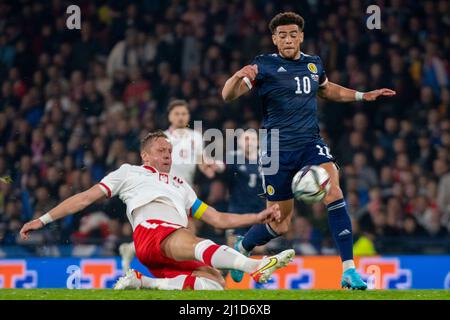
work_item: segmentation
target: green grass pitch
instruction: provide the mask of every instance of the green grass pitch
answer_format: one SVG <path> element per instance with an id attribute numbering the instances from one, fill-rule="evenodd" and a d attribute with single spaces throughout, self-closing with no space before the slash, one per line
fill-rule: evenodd
<path id="1" fill-rule="evenodd" d="M 450 290 L 380 290 L 360 291 L 338 290 L 231 290 L 218 292 L 216 291 L 169 291 L 147 290 L 134 290 L 116 291 L 111 289 L 99 290 L 79 290 L 57 289 L 0 289 L 0 300 L 206 300 L 249 300 L 450 300 Z"/>

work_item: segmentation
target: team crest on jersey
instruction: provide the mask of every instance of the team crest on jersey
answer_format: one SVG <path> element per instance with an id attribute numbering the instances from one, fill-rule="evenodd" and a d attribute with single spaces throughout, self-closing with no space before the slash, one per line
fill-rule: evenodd
<path id="1" fill-rule="evenodd" d="M 315 74 L 318 72 L 316 65 L 313 63 L 308 63 L 307 68 L 308 66 L 308 70 Z"/>
<path id="2" fill-rule="evenodd" d="M 273 186 L 272 185 L 268 185 L 267 188 L 267 192 L 269 195 L 273 195 L 275 192 L 275 190 Z"/>

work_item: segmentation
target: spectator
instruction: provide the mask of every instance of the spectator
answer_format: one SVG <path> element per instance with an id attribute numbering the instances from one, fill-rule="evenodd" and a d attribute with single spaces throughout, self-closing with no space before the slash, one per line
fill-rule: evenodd
<path id="1" fill-rule="evenodd" d="M 355 169 L 355 173 L 357 181 L 357 186 L 359 195 L 359 199 L 361 204 L 362 205 L 366 204 L 368 200 L 368 192 L 370 188 L 377 185 L 377 178 L 376 173 L 374 169 L 368 166 L 366 156 L 364 153 L 356 153 L 353 159 L 353 166 Z"/>
<path id="2" fill-rule="evenodd" d="M 284 5 L 275 1 L 220 2 L 170 1 L 158 4 L 122 2 L 89 3 L 89 14 L 84 14 L 80 31 L 67 31 L 56 0 L 33 4 L 24 1 L 19 7 L 7 1 L 0 10 L 6 12 L 0 28 L 0 243 L 16 243 L 14 232 L 26 218 L 38 216 L 69 195 L 85 189 L 125 162 L 139 164 L 139 138 L 149 131 L 166 127 L 166 106 L 171 97 L 188 99 L 193 120 L 202 120 L 203 128 L 219 128 L 260 127 L 261 111 L 256 96 L 251 94 L 224 106 L 218 93 L 227 77 L 252 60 L 256 54 L 275 52 L 266 25 L 276 12 L 284 10 Z M 307 25 L 313 36 L 306 39 L 302 49 L 306 54 L 321 55 L 330 81 L 364 91 L 380 86 L 393 87 L 397 92 L 395 99 L 363 103 L 337 104 L 320 99 L 318 108 L 321 129 L 341 167 L 341 180 L 350 212 L 362 239 L 366 238 L 377 245 L 377 252 L 383 254 L 390 248 L 382 242 L 393 236 L 402 245 L 402 236 L 412 241 L 423 229 L 435 239 L 449 238 L 450 224 L 449 168 L 450 136 L 449 42 L 446 37 L 437 37 L 438 26 L 448 26 L 447 6 L 431 2 L 419 3 L 407 0 L 400 6 L 393 4 L 396 13 L 386 17 L 385 27 L 368 39 L 360 2 L 345 0 L 336 8 L 333 2 L 290 4 L 291 9 L 306 16 Z M 101 251 L 106 255 L 112 254 L 120 238 L 130 238 L 131 229 L 123 214 L 123 205 L 119 199 L 111 199 L 36 236 L 36 241 L 70 241 L 80 239 L 71 235 L 82 230 L 84 242 L 90 237 L 108 243 Z M 336 252 L 328 233 L 322 203 L 311 207 L 301 206 L 302 217 L 296 210 L 293 226 L 288 235 L 259 250 L 272 250 L 295 243 L 300 253 L 331 254 Z M 201 176 L 194 186 L 205 201 L 220 208 L 228 207 L 227 190 L 220 176 L 212 182 Z M 221 243 L 223 234 L 198 225 L 199 236 L 210 233 Z M 92 217 L 92 232 L 85 232 L 83 217 Z M 22 25 L 16 21 L 30 21 Z M 13 179 L 8 185 L 6 177 Z"/>
<path id="3" fill-rule="evenodd" d="M 125 69 L 129 67 L 135 67 L 139 66 L 140 61 L 139 60 L 137 44 L 137 31 L 132 28 L 126 30 L 125 39 L 117 43 L 114 47 L 110 53 L 108 57 L 107 68 L 107 72 L 110 77 L 114 75 L 116 71 Z"/>
<path id="4" fill-rule="evenodd" d="M 294 218 L 293 229 L 293 238 L 291 243 L 293 248 L 297 254 L 304 255 L 316 255 L 320 253 L 320 249 L 321 237 L 317 230 L 315 230 L 310 221 L 304 217 L 299 216 Z"/>
<path id="5" fill-rule="evenodd" d="M 414 239 L 423 237 L 427 234 L 426 233 L 425 229 L 418 224 L 416 220 L 413 216 L 407 216 L 404 221 L 403 228 L 403 235 L 405 238 L 409 238 Z"/>

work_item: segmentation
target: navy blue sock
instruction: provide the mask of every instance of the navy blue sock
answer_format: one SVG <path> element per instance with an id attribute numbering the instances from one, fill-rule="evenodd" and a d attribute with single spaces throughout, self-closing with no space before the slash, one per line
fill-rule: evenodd
<path id="1" fill-rule="evenodd" d="M 244 238 L 242 242 L 242 247 L 249 252 L 254 249 L 255 246 L 259 246 L 265 244 L 271 240 L 279 236 L 268 224 L 258 224 L 252 226 L 250 230 L 246 233 Z"/>
<path id="2" fill-rule="evenodd" d="M 328 220 L 330 229 L 336 245 L 338 248 L 342 261 L 351 260 L 353 259 L 353 239 L 351 221 L 349 216 L 347 212 L 346 205 L 344 199 L 340 199 L 331 203 L 327 205 L 328 213 Z"/>

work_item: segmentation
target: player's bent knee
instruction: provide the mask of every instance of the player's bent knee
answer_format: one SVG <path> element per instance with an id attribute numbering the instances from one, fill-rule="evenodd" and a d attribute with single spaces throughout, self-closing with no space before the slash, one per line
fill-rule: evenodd
<path id="1" fill-rule="evenodd" d="M 290 219 L 285 219 L 278 223 L 271 223 L 270 225 L 273 230 L 279 235 L 282 235 L 288 232 L 290 223 Z"/>
<path id="2" fill-rule="evenodd" d="M 331 203 L 332 202 L 343 198 L 343 193 L 340 187 L 338 186 L 331 186 L 331 187 L 326 196 L 324 199 L 324 203 L 327 204 Z"/>
<path id="3" fill-rule="evenodd" d="M 195 286 L 194 290 L 224 290 L 224 283 L 223 285 L 217 282 L 207 278 L 200 277 L 196 277 Z"/>
<path id="4" fill-rule="evenodd" d="M 279 235 L 282 235 L 288 232 L 289 230 L 292 214 L 292 208 L 289 208 L 289 210 L 281 210 L 281 220 L 280 222 L 274 221 L 269 224 L 272 229 Z"/>
<path id="5" fill-rule="evenodd" d="M 276 230 L 279 235 L 281 235 L 286 234 L 289 230 L 289 225 L 287 224 L 283 224 Z"/>
<path id="6" fill-rule="evenodd" d="M 198 277 L 210 279 L 210 280 L 220 284 L 223 287 L 225 287 L 225 280 L 222 275 L 220 271 L 211 267 L 200 267 L 200 268 L 194 271 L 193 271 L 192 275 Z"/>

